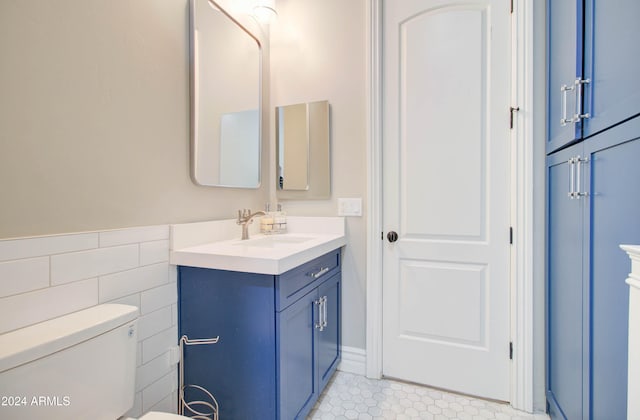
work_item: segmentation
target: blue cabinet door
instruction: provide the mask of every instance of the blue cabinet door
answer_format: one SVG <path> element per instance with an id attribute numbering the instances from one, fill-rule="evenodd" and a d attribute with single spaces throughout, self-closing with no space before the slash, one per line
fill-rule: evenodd
<path id="1" fill-rule="evenodd" d="M 638 20 L 640 16 L 640 2 L 636 0 L 590 0 L 585 2 L 585 77 L 592 81 L 585 90 L 585 110 L 591 114 L 590 118 L 584 121 L 583 134 L 585 138 L 636 115 L 640 114 L 640 35 Z"/>
<path id="2" fill-rule="evenodd" d="M 318 291 L 316 288 L 287 308 L 276 315 L 276 327 L 278 334 L 278 343 L 277 356 L 279 379 L 279 395 L 278 418 L 285 420 L 298 419 L 304 419 L 313 406 L 318 396 L 318 384 L 316 375 L 315 356 L 317 349 L 315 331 L 318 320 Z"/>
<path id="3" fill-rule="evenodd" d="M 578 144 L 548 156 L 547 164 L 548 196 L 548 222 L 547 255 L 548 261 L 547 292 L 547 398 L 549 405 L 549 413 L 553 419 L 583 419 L 583 370 L 586 364 L 583 353 L 585 341 L 583 304 L 586 292 L 583 287 L 583 199 L 571 199 L 567 194 L 575 188 L 570 185 L 572 168 L 569 159 L 582 154 L 582 144 Z"/>
<path id="4" fill-rule="evenodd" d="M 335 371 L 341 358 L 340 345 L 340 323 L 341 293 L 340 289 L 341 279 L 341 275 L 337 274 L 319 286 L 318 291 L 319 299 L 324 299 L 322 320 L 324 325 L 322 331 L 318 330 L 317 335 L 318 350 L 317 353 L 317 366 L 319 385 L 321 391 L 326 385 Z"/>
<path id="5" fill-rule="evenodd" d="M 279 418 L 286 420 L 306 418 L 320 394 L 334 373 L 341 358 L 340 342 L 341 293 L 340 288 L 341 274 L 337 273 L 293 304 L 277 314 L 276 321 L 278 340 L 279 403 Z"/>
<path id="6" fill-rule="evenodd" d="M 583 32 L 583 0 L 548 0 L 547 13 L 547 53 L 548 73 L 547 78 L 548 98 L 548 123 L 547 152 L 549 153 L 582 138 L 582 128 L 581 123 L 561 123 L 561 119 L 570 118 L 574 115 L 577 108 L 576 99 L 576 91 L 567 89 L 575 89 L 575 80 L 581 77 L 583 69 L 583 56 L 582 52 Z"/>
<path id="7" fill-rule="evenodd" d="M 624 283 L 630 269 L 627 255 L 619 248 L 620 244 L 640 244 L 640 154 L 640 117 L 626 123 L 613 128 L 585 141 L 585 149 L 590 159 L 590 197 L 589 218 L 591 222 L 590 252 L 591 270 L 590 280 L 591 296 L 590 302 L 591 346 L 590 398 L 592 419 L 626 419 L 627 397 L 628 311 L 628 286 Z"/>

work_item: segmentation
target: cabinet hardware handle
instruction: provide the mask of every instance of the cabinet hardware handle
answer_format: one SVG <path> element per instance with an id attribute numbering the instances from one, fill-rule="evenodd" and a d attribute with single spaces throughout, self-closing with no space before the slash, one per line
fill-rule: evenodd
<path id="1" fill-rule="evenodd" d="M 567 118 L 567 92 L 575 90 L 575 83 L 572 87 L 565 84 L 563 84 L 560 89 L 561 93 L 561 99 L 562 117 L 560 121 L 561 126 L 565 126 L 569 123 L 575 123 L 574 118 Z"/>
<path id="2" fill-rule="evenodd" d="M 315 300 L 313 302 L 318 308 L 318 313 L 317 320 L 315 323 L 314 328 L 320 330 L 318 331 L 323 331 L 324 327 L 322 323 L 322 297 L 321 299 Z"/>
<path id="3" fill-rule="evenodd" d="M 322 300 L 323 302 L 322 306 L 323 310 L 323 318 L 322 322 L 323 330 L 326 326 L 327 328 L 327 320 L 328 322 L 327 315 L 328 311 L 327 310 L 327 296 L 323 296 Z"/>
<path id="4" fill-rule="evenodd" d="M 575 184 L 575 157 L 571 157 L 568 161 L 567 163 L 570 165 L 569 170 L 569 189 L 568 196 L 571 200 L 575 198 L 575 192 L 574 188 Z"/>
<path id="5" fill-rule="evenodd" d="M 579 199 L 582 197 L 586 197 L 590 194 L 585 191 L 581 191 L 582 180 L 581 169 L 582 164 L 590 162 L 588 158 L 583 158 L 579 155 L 569 159 L 568 164 L 570 165 L 569 174 L 569 183 L 570 185 L 568 195 L 569 199 Z"/>
<path id="6" fill-rule="evenodd" d="M 590 118 L 590 113 L 583 113 L 583 108 L 582 99 L 583 95 L 584 85 L 590 83 L 590 79 L 576 79 L 575 83 L 576 85 L 576 114 L 573 119 L 577 122 L 582 119 L 586 119 Z"/>
<path id="7" fill-rule="evenodd" d="M 323 267 L 318 271 L 314 273 L 310 273 L 309 275 L 313 278 L 316 279 L 327 273 L 330 269 L 329 267 Z"/>
<path id="8" fill-rule="evenodd" d="M 582 158 L 578 155 L 575 159 L 576 163 L 576 190 L 574 196 L 578 199 L 585 197 L 589 195 L 587 191 L 581 191 L 581 167 L 583 163 L 586 163 L 590 160 L 587 158 Z"/>
<path id="9" fill-rule="evenodd" d="M 583 109 L 582 99 L 583 97 L 584 85 L 588 84 L 592 81 L 589 79 L 576 78 L 572 86 L 570 86 L 563 84 L 560 89 L 561 93 L 561 99 L 562 117 L 560 121 L 561 125 L 565 126 L 570 123 L 577 123 L 584 119 L 590 118 L 590 113 L 585 113 Z M 575 113 L 571 118 L 567 118 L 567 92 L 573 91 L 575 96 Z"/>

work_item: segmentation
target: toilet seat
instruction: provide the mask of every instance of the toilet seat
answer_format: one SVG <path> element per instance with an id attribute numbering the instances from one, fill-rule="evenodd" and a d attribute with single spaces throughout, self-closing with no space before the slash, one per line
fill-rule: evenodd
<path id="1" fill-rule="evenodd" d="M 181 420 L 188 419 L 188 417 L 182 416 L 177 414 L 162 412 L 148 412 L 138 419 L 141 420 Z"/>

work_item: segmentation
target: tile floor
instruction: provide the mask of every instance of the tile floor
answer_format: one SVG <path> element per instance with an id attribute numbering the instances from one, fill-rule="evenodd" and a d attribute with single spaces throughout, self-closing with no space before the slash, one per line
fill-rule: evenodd
<path id="1" fill-rule="evenodd" d="M 422 419 L 445 420 L 449 419 L 476 420 L 494 419 L 501 420 L 544 420 L 549 418 L 543 414 L 530 414 L 515 410 L 508 405 L 469 397 L 411 384 L 386 379 L 374 380 L 362 376 L 338 371 L 333 378 L 308 416 L 309 420 L 325 420 L 366 419 L 370 420 L 387 419 Z"/>

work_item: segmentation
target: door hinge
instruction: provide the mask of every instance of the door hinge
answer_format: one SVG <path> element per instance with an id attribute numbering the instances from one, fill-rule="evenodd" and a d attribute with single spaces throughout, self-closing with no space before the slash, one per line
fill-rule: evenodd
<path id="1" fill-rule="evenodd" d="M 511 226 L 509 229 L 509 242 L 512 246 L 513 242 L 513 229 Z"/>
<path id="2" fill-rule="evenodd" d="M 510 3 L 510 13 L 513 14 L 514 10 L 514 0 L 511 0 Z"/>
<path id="3" fill-rule="evenodd" d="M 514 106 L 510 107 L 510 129 L 513 129 L 514 125 L 514 112 L 518 112 L 520 109 L 519 107 L 512 107 Z"/>
<path id="4" fill-rule="evenodd" d="M 509 359 L 512 360 L 513 360 L 513 342 L 510 342 L 509 345 Z"/>

